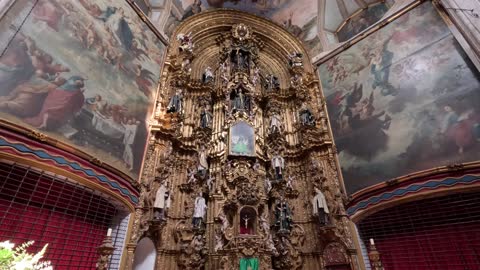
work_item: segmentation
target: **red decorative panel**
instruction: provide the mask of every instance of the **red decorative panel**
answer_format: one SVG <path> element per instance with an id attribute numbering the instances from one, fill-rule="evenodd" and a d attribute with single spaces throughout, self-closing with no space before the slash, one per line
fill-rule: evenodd
<path id="1" fill-rule="evenodd" d="M 51 260 L 54 269 L 94 269 L 97 258 L 96 248 L 101 244 L 116 212 L 115 208 L 105 199 L 97 195 L 87 188 L 19 166 L 0 163 L 0 241 L 9 240 L 19 244 L 31 240 L 36 241 L 31 251 L 39 251 L 47 242 L 49 245 L 45 259 Z"/>
<path id="2" fill-rule="evenodd" d="M 480 269 L 480 193 L 468 193 L 466 194 L 456 194 L 407 203 L 383 210 L 368 217 L 357 224 L 362 238 L 367 245 L 370 238 L 374 238 L 384 266 L 388 270 L 398 270 L 413 269 L 424 270 L 428 269 L 449 270 L 473 270 Z"/>

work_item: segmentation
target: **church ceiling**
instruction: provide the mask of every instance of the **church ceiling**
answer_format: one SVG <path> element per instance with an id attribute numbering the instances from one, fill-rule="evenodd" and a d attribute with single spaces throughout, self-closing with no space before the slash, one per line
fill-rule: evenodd
<path id="1" fill-rule="evenodd" d="M 379 20 L 393 3 L 395 0 L 147 0 L 151 8 L 150 16 L 153 22 L 166 37 L 170 38 L 177 25 L 187 18 L 206 10 L 218 8 L 234 9 L 250 13 L 267 18 L 283 26 L 303 42 L 312 58 L 329 49 L 333 45 L 346 40 L 365 29 Z"/>

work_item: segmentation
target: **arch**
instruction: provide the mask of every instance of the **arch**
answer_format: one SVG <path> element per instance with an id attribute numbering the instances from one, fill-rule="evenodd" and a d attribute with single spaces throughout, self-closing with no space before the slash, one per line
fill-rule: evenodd
<path id="1" fill-rule="evenodd" d="M 155 269 L 156 254 L 156 250 L 154 242 L 148 237 L 143 237 L 138 243 L 135 251 L 133 269 L 136 270 L 151 270 Z"/>
<path id="2" fill-rule="evenodd" d="M 239 222 L 240 226 L 239 227 L 239 233 L 242 235 L 255 235 L 257 230 L 256 231 L 257 212 L 255 208 L 249 206 L 245 206 L 240 209 L 239 214 Z"/>

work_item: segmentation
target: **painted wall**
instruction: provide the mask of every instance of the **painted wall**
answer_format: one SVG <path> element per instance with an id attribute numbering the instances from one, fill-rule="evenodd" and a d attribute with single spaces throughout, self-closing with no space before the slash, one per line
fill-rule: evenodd
<path id="1" fill-rule="evenodd" d="M 318 34 L 318 0 L 278 0 L 274 1 L 264 0 L 259 1 L 243 0 L 232 1 L 216 0 L 173 0 L 170 17 L 164 27 L 164 32 L 167 37 L 170 37 L 174 29 L 180 22 L 189 17 L 202 11 L 217 8 L 230 8 L 244 11 L 268 18 L 283 26 L 294 35 L 304 42 L 311 56 L 315 56 L 321 52 L 321 46 Z"/>
<path id="2" fill-rule="evenodd" d="M 430 2 L 426 2 L 377 32 L 368 37 L 320 66 L 319 73 L 327 100 L 328 110 L 347 190 L 351 193 L 367 186 L 416 171 L 448 164 L 478 160 L 480 147 L 480 112 L 478 108 L 480 101 L 480 91 L 479 74 L 455 39 L 446 25 Z"/>
<path id="3" fill-rule="evenodd" d="M 337 35 L 339 42 L 344 42 L 376 23 L 385 15 L 389 8 L 386 3 L 380 3 L 375 5 L 374 5 L 363 11 L 346 22 L 346 24 L 338 31 Z"/>
<path id="4" fill-rule="evenodd" d="M 153 99 L 157 86 L 164 46 L 140 19 L 126 1 L 102 0 L 38 0 L 19 0 L 0 23 L 1 54 L 0 59 L 0 117 L 27 127 L 37 129 L 50 136 L 66 142 L 123 171 L 136 179 L 140 168 L 147 138 L 146 122 L 153 108 Z"/>

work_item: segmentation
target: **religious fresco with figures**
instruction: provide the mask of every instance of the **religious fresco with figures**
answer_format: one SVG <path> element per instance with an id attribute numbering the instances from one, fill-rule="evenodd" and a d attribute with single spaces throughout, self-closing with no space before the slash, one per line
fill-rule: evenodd
<path id="1" fill-rule="evenodd" d="M 134 178 L 138 176 L 144 152 L 147 135 L 146 123 L 153 109 L 153 99 L 157 87 L 164 46 L 154 34 L 142 21 L 126 1 L 103 0 L 99 1 L 83 0 L 43 0 L 37 1 L 24 0 L 16 2 L 12 10 L 25 20 L 20 23 L 12 15 L 0 22 L 0 29 L 10 29 L 15 31 L 0 31 L 0 40 L 8 40 L 6 48 L 2 48 L 0 59 L 0 117 L 9 121 L 37 130 L 51 137 L 65 142 L 120 170 Z"/>
<path id="2" fill-rule="evenodd" d="M 319 72 L 327 102 L 328 111 L 338 151 L 345 183 L 350 194 L 368 186 L 413 172 L 445 165 L 478 160 L 480 147 L 480 111 L 476 105 L 480 100 L 480 91 L 479 72 L 471 62 L 431 3 L 425 2 L 387 26 L 332 58 L 319 67 Z"/>
<path id="3" fill-rule="evenodd" d="M 318 0 L 291 0 L 261 1 L 239 0 L 173 0 L 172 4 L 178 8 L 178 12 L 171 11 L 170 17 L 165 25 L 164 32 L 167 37 L 171 36 L 176 26 L 181 22 L 187 18 L 203 11 L 218 8 L 228 8 L 240 10 L 268 18 L 281 25 L 296 37 L 303 41 L 309 52 L 312 57 L 318 55 L 321 51 L 321 47 L 320 40 L 318 36 L 319 28 L 319 24 L 317 15 L 319 2 Z"/>
<path id="4" fill-rule="evenodd" d="M 357 15 L 353 16 L 350 20 L 348 20 L 345 24 L 337 33 L 337 37 L 340 42 L 344 42 L 358 34 L 379 21 L 386 13 L 389 9 L 389 6 L 385 3 L 378 3 L 369 7 Z"/>

